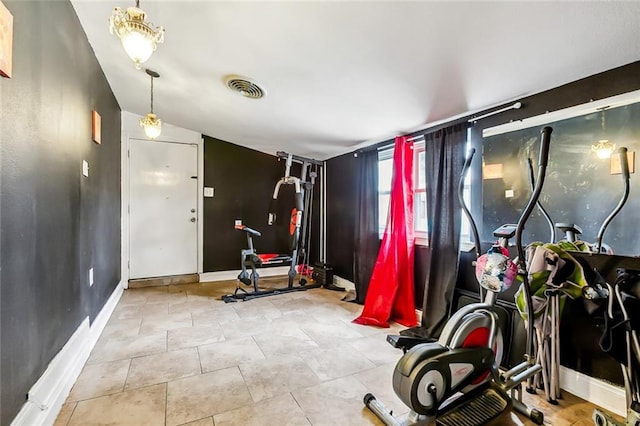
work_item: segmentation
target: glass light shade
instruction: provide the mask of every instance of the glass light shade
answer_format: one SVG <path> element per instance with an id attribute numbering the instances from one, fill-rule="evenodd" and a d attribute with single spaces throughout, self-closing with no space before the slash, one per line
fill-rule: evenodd
<path id="1" fill-rule="evenodd" d="M 147 33 L 143 33 L 135 31 L 130 31 L 121 37 L 122 44 L 127 54 L 134 62 L 137 69 L 141 69 L 141 64 L 147 61 L 151 56 L 155 48 L 154 43 Z"/>
<path id="2" fill-rule="evenodd" d="M 615 145 L 607 140 L 600 140 L 596 145 L 592 145 L 592 151 L 595 152 L 599 159 L 605 159 L 610 158 L 615 149 Z"/>
<path id="3" fill-rule="evenodd" d="M 152 139 L 156 139 L 161 134 L 162 122 L 156 115 L 152 113 L 148 113 L 146 116 L 139 121 L 140 125 L 144 129 L 146 136 Z"/>
<path id="4" fill-rule="evenodd" d="M 164 28 L 160 26 L 154 29 L 153 24 L 149 22 L 145 22 L 146 15 L 144 11 L 136 7 L 130 7 L 125 11 L 118 7 L 113 9 L 113 13 L 109 20 L 110 28 L 110 32 L 118 35 L 127 54 L 134 61 L 136 68 L 141 69 L 141 64 L 148 60 L 159 43 L 164 42 Z"/>

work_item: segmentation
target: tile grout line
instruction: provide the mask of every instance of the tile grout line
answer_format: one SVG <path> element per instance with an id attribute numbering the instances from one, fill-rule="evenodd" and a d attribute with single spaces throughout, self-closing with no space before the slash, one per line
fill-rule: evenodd
<path id="1" fill-rule="evenodd" d="M 165 384 L 165 403 L 164 420 L 165 426 L 167 426 L 167 421 L 168 403 L 168 390 L 169 384 L 167 381 Z"/>
<path id="2" fill-rule="evenodd" d="M 202 361 L 201 356 L 199 350 L 199 346 L 196 346 L 196 351 L 198 358 L 198 360 L 200 368 L 200 374 L 204 374 L 204 371 L 202 365 Z"/>
<path id="3" fill-rule="evenodd" d="M 78 405 L 78 401 L 77 401 L 73 403 L 74 405 L 72 411 L 71 409 L 71 413 L 69 416 L 66 422 L 65 421 L 65 426 L 68 426 L 75 411 Z"/>
<path id="4" fill-rule="evenodd" d="M 293 399 L 304 415 L 310 425 L 312 425 L 311 419 L 309 417 L 302 406 L 301 406 L 299 402 L 293 393 L 293 392 L 290 391 L 289 393 Z"/>
<path id="5" fill-rule="evenodd" d="M 129 377 L 130 372 L 131 374 L 131 370 L 133 361 L 133 357 L 129 359 L 129 365 L 127 371 L 127 375 L 125 376 L 125 380 L 122 387 L 122 391 L 120 392 L 124 392 L 126 388 L 126 384 L 127 384 Z"/>

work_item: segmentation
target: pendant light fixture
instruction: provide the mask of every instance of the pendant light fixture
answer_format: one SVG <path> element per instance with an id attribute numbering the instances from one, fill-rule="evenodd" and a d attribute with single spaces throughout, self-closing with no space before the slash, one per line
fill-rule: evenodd
<path id="1" fill-rule="evenodd" d="M 600 108 L 601 114 L 601 125 L 602 135 L 600 140 L 594 145 L 592 145 L 592 151 L 601 159 L 606 159 L 610 158 L 613 152 L 615 151 L 616 145 L 605 138 L 606 131 L 605 128 L 605 110 L 609 107 L 607 106 Z"/>
<path id="2" fill-rule="evenodd" d="M 153 111 L 153 84 L 154 78 L 159 78 L 160 76 L 158 73 L 149 69 L 146 69 L 146 73 L 150 76 L 151 80 L 151 93 L 150 112 L 143 118 L 139 120 L 140 126 L 144 129 L 146 136 L 151 139 L 155 139 L 161 134 L 162 122 L 156 115 Z"/>
<path id="3" fill-rule="evenodd" d="M 125 11 L 118 7 L 114 8 L 112 15 L 109 19 L 110 34 L 116 33 L 121 40 L 123 46 L 127 54 L 134 62 L 137 69 L 141 69 L 141 64 L 147 61 L 155 50 L 158 44 L 164 42 L 164 28 L 160 26 L 154 28 L 154 24 L 150 22 L 145 21 L 146 15 L 144 11 L 139 8 L 139 0 L 136 0 L 135 7 L 130 7 Z"/>

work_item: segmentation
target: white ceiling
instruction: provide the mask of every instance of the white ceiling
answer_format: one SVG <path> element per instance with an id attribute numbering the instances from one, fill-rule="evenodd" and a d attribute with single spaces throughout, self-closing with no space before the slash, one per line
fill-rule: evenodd
<path id="1" fill-rule="evenodd" d="M 161 73 L 154 85 L 154 110 L 165 122 L 268 153 L 282 150 L 321 160 L 453 117 L 476 111 L 539 92 L 640 59 L 640 1 L 574 2 L 409 2 L 350 1 L 310 2 L 142 0 L 140 5 L 149 20 L 166 28 L 165 41 L 144 66 Z M 144 70 L 136 70 L 116 36 L 109 34 L 107 21 L 115 5 L 124 8 L 134 5 L 134 0 L 71 0 L 98 60 L 122 109 L 142 115 L 149 111 L 150 81 Z M 225 88 L 224 76 L 235 73 L 252 79 L 268 91 L 266 97 L 259 100 L 248 99 Z"/>

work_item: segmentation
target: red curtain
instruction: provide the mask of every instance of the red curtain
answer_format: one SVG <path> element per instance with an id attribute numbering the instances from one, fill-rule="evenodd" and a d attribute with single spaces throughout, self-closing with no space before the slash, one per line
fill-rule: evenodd
<path id="1" fill-rule="evenodd" d="M 407 141 L 407 137 L 396 137 L 395 142 L 389 212 L 386 228 L 371 278 L 362 313 L 353 323 L 389 327 L 389 319 L 409 327 L 415 326 L 417 322 L 414 304 L 414 231 L 413 208 L 414 185 L 413 180 L 413 143 Z"/>

